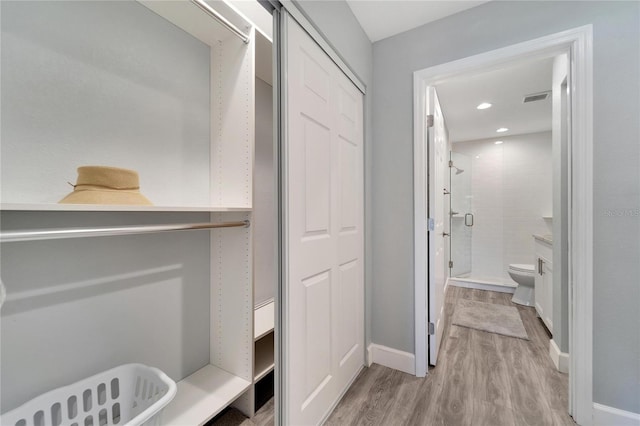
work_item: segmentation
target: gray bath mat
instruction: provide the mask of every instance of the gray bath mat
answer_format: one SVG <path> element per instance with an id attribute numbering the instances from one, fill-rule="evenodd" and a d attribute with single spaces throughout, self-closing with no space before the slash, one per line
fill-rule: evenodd
<path id="1" fill-rule="evenodd" d="M 529 340 L 517 308 L 510 306 L 486 303 L 470 300 L 462 299 L 457 302 L 453 316 L 452 324 L 508 336 Z"/>

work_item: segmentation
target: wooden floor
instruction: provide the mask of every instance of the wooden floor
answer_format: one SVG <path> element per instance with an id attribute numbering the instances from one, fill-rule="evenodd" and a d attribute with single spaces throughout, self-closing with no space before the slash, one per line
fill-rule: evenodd
<path id="1" fill-rule="evenodd" d="M 271 398 L 252 418 L 248 418 L 235 408 L 230 408 L 223 412 L 211 421 L 204 425 L 207 426 L 270 426 L 274 424 L 274 398 Z"/>
<path id="2" fill-rule="evenodd" d="M 429 370 L 427 378 L 419 378 L 375 364 L 361 373 L 327 421 L 327 425 L 430 425 L 455 426 L 472 425 L 476 426 L 523 425 L 576 425 L 567 413 L 568 377 L 555 369 L 549 356 L 549 336 L 532 308 L 511 304 L 509 294 L 461 288 L 450 286 L 446 298 L 443 339 L 437 366 Z M 449 321 L 458 298 L 470 299 L 490 303 L 517 306 L 529 337 L 529 341 L 451 325 Z M 273 424 L 273 399 L 252 419 L 247 419 L 240 423 L 244 426 Z"/>
<path id="3" fill-rule="evenodd" d="M 533 308 L 511 304 L 511 294 L 461 288 L 450 286 L 446 296 L 444 333 L 437 366 L 430 370 L 427 378 L 419 378 L 374 364 L 363 371 L 328 420 L 328 425 L 474 425 L 496 426 L 501 425 L 576 425 L 567 413 L 568 375 L 557 372 L 549 356 L 549 337 Z M 530 341 L 451 325 L 450 321 L 455 304 L 458 298 L 470 299 L 490 303 L 517 306 Z"/>

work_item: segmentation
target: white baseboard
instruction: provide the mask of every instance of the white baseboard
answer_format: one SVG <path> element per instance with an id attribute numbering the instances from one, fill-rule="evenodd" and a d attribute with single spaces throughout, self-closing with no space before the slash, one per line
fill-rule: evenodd
<path id="1" fill-rule="evenodd" d="M 450 278 L 448 284 L 453 286 L 474 289 L 493 291 L 498 292 L 509 293 L 513 294 L 517 288 L 515 286 L 511 286 L 491 283 L 487 282 L 474 281 L 463 279 Z"/>
<path id="2" fill-rule="evenodd" d="M 550 339 L 549 354 L 553 362 L 556 369 L 562 373 L 569 373 L 569 354 L 567 353 L 561 352 L 559 348 L 553 339 Z"/>
<path id="3" fill-rule="evenodd" d="M 415 376 L 415 356 L 414 354 L 371 343 L 368 348 L 369 354 L 369 366 L 374 363 L 410 374 Z"/>
<path id="4" fill-rule="evenodd" d="M 640 426 L 640 414 L 626 411 L 611 407 L 596 403 L 593 403 L 593 426 Z"/>

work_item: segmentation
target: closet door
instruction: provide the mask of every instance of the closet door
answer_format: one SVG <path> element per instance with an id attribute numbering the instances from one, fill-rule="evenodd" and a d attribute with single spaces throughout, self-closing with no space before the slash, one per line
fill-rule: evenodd
<path id="1" fill-rule="evenodd" d="M 286 14 L 284 43 L 285 63 L 284 96 L 286 112 L 283 140 L 284 200 L 285 257 L 283 346 L 285 398 L 283 423 L 296 425 L 319 424 L 324 419 L 364 364 L 363 211 L 363 95 L 294 19 Z"/>

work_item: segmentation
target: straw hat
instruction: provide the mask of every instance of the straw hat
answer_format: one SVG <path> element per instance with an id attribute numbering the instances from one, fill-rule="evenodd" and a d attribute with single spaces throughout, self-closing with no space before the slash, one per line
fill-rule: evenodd
<path id="1" fill-rule="evenodd" d="M 127 205 L 153 205 L 150 201 L 139 192 L 139 177 L 136 171 L 120 168 L 101 166 L 82 166 L 77 169 L 78 173 L 77 183 L 74 186 L 74 191 L 58 202 L 68 204 L 104 204 Z"/>

